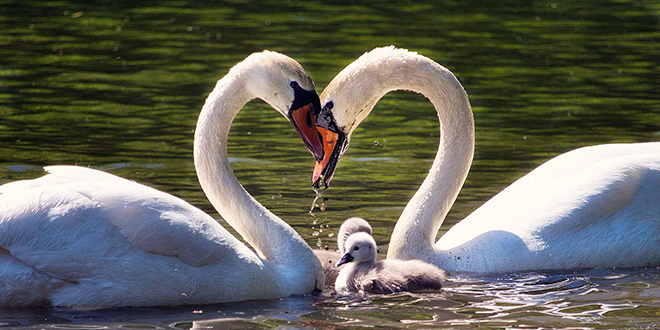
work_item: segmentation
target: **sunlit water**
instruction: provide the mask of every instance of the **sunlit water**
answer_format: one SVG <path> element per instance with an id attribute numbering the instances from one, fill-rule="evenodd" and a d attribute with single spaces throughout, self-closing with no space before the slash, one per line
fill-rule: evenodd
<path id="1" fill-rule="evenodd" d="M 192 163 L 192 132 L 199 109 L 218 78 L 254 50 L 273 49 L 298 59 L 316 81 L 319 93 L 338 71 L 362 53 L 375 47 L 392 44 L 420 52 L 453 70 L 470 95 L 477 128 L 475 159 L 466 184 L 439 235 L 500 190 L 547 159 L 580 146 L 619 142 L 660 141 L 660 7 L 657 3 L 615 2 L 490 2 L 442 3 L 418 1 L 392 4 L 376 1 L 345 5 L 278 1 L 199 4 L 185 1 L 143 2 L 134 7 L 112 2 L 0 1 L 0 183 L 41 176 L 43 165 L 74 164 L 102 169 L 177 195 L 219 218 L 199 188 Z M 315 296 L 204 306 L 99 310 L 40 309 L 0 311 L 0 326 L 43 328 L 204 328 L 247 329 L 324 327 L 427 328 L 434 326 L 460 328 L 658 328 L 660 309 L 660 269 L 635 269 L 631 270 L 591 270 L 484 276 L 451 273 L 441 293 L 335 296 L 330 292 Z M 438 144 L 438 120 L 430 104 L 420 95 L 398 92 L 388 94 L 356 132 L 329 190 L 324 193 L 326 210 L 308 214 L 314 195 L 310 182 L 313 159 L 286 120 L 260 102 L 250 103 L 232 126 L 229 152 L 235 174 L 252 195 L 295 228 L 313 246 L 335 248 L 337 226 L 347 217 L 361 215 L 374 225 L 374 235 L 384 256 L 394 223 L 427 172 Z"/>

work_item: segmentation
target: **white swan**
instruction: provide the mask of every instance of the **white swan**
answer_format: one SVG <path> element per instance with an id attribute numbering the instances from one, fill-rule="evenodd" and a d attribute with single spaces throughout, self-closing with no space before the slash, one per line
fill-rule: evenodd
<path id="1" fill-rule="evenodd" d="M 372 234 L 372 229 L 369 223 L 364 219 L 357 217 L 351 217 L 344 221 L 340 227 L 337 236 L 338 251 L 322 249 L 312 250 L 321 263 L 325 277 L 325 285 L 334 287 L 334 284 L 340 268 L 335 265 L 345 253 L 345 243 L 348 237 L 353 234 L 359 232 L 364 232 L 370 235 Z"/>
<path id="2" fill-rule="evenodd" d="M 322 93 L 323 110 L 317 118 L 317 126 L 323 137 L 326 153 L 324 159 L 317 163 L 313 177 L 314 185 L 329 184 L 336 165 L 347 146 L 353 131 L 385 93 L 395 90 L 407 90 L 421 93 L 431 101 L 437 111 L 440 123 L 440 140 L 438 152 L 428 175 L 401 215 L 394 229 L 388 251 L 388 258 L 421 259 L 450 271 L 483 272 L 506 272 L 532 270 L 607 267 L 660 266 L 660 143 L 614 144 L 582 148 L 561 155 L 547 162 L 509 186 L 452 228 L 433 245 L 435 236 L 466 178 L 473 157 L 474 141 L 474 125 L 468 97 L 461 85 L 451 72 L 428 58 L 405 50 L 385 47 L 366 53 L 339 73 Z"/>
<path id="3" fill-rule="evenodd" d="M 377 244 L 371 235 L 365 232 L 359 232 L 349 236 L 346 242 L 346 251 L 336 266 L 342 266 L 335 283 L 335 292 L 341 292 L 345 291 L 356 292 L 385 293 L 410 292 L 441 289 L 445 275 L 443 271 L 435 266 L 419 260 L 407 260 L 389 259 L 377 262 Z"/>
<path id="4" fill-rule="evenodd" d="M 217 211 L 257 252 L 252 251 L 205 213 L 176 197 L 116 176 L 92 169 L 69 166 L 47 167 L 48 175 L 37 179 L 9 183 L 0 187 L 0 306 L 30 306 L 44 304 L 59 306 L 93 306 L 97 307 L 199 304 L 268 298 L 310 293 L 323 287 L 323 270 L 309 246 L 292 228 L 253 199 L 233 175 L 227 156 L 227 139 L 232 121 L 244 104 L 255 98 L 261 98 L 292 121 L 316 155 L 323 153 L 310 112 L 321 108 L 312 82 L 299 64 L 285 55 L 266 51 L 253 54 L 235 66 L 218 82 L 201 111 L 195 133 L 194 150 L 195 165 L 202 188 Z"/>

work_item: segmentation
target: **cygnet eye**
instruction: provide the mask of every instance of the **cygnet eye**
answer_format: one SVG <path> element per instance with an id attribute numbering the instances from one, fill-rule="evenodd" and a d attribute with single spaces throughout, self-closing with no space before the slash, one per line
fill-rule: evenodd
<path id="1" fill-rule="evenodd" d="M 359 250 L 359 247 L 356 246 L 356 248 L 355 246 L 353 250 L 355 251 Z"/>

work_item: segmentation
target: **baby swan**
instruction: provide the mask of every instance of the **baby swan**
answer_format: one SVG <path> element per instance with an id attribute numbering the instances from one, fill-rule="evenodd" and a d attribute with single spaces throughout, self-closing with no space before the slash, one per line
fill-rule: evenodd
<path id="1" fill-rule="evenodd" d="M 360 232 L 349 236 L 345 244 L 346 252 L 337 264 L 339 266 L 346 264 L 340 271 L 335 283 L 335 291 L 339 292 L 354 291 L 352 292 L 391 293 L 411 291 L 438 290 L 442 287 L 441 283 L 444 279 L 444 271 L 431 264 L 417 260 L 407 260 L 389 259 L 377 262 L 377 250 L 376 243 L 372 236 L 366 233 Z"/>
<path id="2" fill-rule="evenodd" d="M 351 217 L 344 221 L 340 227 L 337 238 L 338 250 L 340 254 L 340 259 L 346 252 L 345 245 L 347 240 L 351 235 L 359 232 L 363 232 L 372 235 L 372 228 L 368 222 L 364 219 L 359 217 Z"/>
<path id="3" fill-rule="evenodd" d="M 325 285 L 328 286 L 333 287 L 336 279 L 339 273 L 340 268 L 335 266 L 335 265 L 345 253 L 345 243 L 348 237 L 354 233 L 361 232 L 372 234 L 372 228 L 366 220 L 358 217 L 351 217 L 344 221 L 340 227 L 337 237 L 338 253 L 337 251 L 318 249 L 313 251 L 321 263 L 325 277 Z"/>

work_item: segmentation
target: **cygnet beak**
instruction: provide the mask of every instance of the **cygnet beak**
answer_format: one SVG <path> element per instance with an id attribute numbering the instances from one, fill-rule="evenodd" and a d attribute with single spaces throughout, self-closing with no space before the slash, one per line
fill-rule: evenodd
<path id="1" fill-rule="evenodd" d="M 335 266 L 338 267 L 346 263 L 352 262 L 354 260 L 353 256 L 349 253 L 344 254 L 340 260 L 339 260 Z"/>

